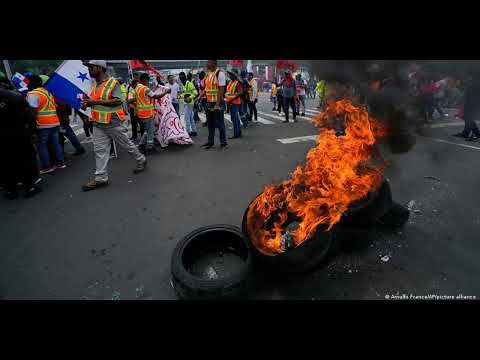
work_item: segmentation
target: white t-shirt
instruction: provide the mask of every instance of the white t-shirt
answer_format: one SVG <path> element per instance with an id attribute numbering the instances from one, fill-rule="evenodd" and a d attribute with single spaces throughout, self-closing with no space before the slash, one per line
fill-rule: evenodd
<path id="1" fill-rule="evenodd" d="M 172 86 L 169 82 L 165 86 L 170 89 L 171 89 L 171 91 L 170 95 L 173 103 L 178 103 L 178 93 L 180 88 L 178 83 L 174 83 Z"/>
<path id="2" fill-rule="evenodd" d="M 217 75 L 218 79 L 218 86 L 226 86 L 226 77 L 224 72 L 223 71 L 219 71 Z"/>
<path id="3" fill-rule="evenodd" d="M 27 100 L 29 104 L 31 107 L 36 109 L 39 105 L 39 97 L 36 95 L 31 93 L 27 95 Z"/>

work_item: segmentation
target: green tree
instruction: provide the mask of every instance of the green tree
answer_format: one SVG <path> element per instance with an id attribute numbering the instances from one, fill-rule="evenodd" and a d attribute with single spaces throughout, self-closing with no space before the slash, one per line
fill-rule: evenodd
<path id="1" fill-rule="evenodd" d="M 12 73 L 18 72 L 20 73 L 31 72 L 34 74 L 41 75 L 39 74 L 51 75 L 62 62 L 64 60 L 11 60 L 9 61 Z"/>

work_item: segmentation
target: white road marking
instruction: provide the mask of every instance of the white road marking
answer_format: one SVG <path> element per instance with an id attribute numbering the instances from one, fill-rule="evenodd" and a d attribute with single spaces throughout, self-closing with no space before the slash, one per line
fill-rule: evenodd
<path id="1" fill-rule="evenodd" d="M 425 137 L 425 138 L 435 142 L 444 143 L 461 147 L 466 148 L 478 150 L 480 150 L 480 147 L 473 146 L 464 144 L 457 143 L 435 138 Z"/>
<path id="2" fill-rule="evenodd" d="M 321 111 L 310 109 L 305 109 L 305 112 L 308 113 L 319 114 L 320 112 Z"/>
<path id="3" fill-rule="evenodd" d="M 285 119 L 285 117 L 274 114 L 271 114 L 260 111 L 258 111 L 258 113 L 263 115 L 267 116 L 284 121 Z M 307 115 L 306 117 L 297 116 L 297 118 L 300 118 L 300 120 L 305 121 L 310 121 Z M 289 121 L 292 121 L 292 117 L 290 115 L 289 117 Z"/>
<path id="4" fill-rule="evenodd" d="M 466 125 L 462 122 L 458 121 L 454 122 L 450 122 L 434 124 L 428 124 L 424 125 L 424 127 L 433 128 L 453 127 L 459 126 L 463 126 Z M 479 125 L 480 125 L 480 121 L 475 122 Z"/>
<path id="5" fill-rule="evenodd" d="M 290 138 L 278 139 L 276 140 L 280 142 L 283 144 L 288 144 L 300 142 L 311 141 L 315 141 L 318 135 L 310 135 L 308 136 L 296 137 Z"/>

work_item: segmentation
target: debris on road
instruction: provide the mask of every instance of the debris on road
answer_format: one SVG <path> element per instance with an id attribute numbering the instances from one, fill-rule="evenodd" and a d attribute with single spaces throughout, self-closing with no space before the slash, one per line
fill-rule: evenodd
<path id="1" fill-rule="evenodd" d="M 388 262 L 390 259 L 391 258 L 387 255 L 386 255 L 382 257 L 381 256 L 381 260 L 384 262 Z"/>
<path id="2" fill-rule="evenodd" d="M 415 205 L 416 202 L 414 201 L 416 200 L 412 200 L 408 203 L 407 207 L 409 211 L 411 211 Z"/>
<path id="3" fill-rule="evenodd" d="M 430 176 L 424 176 L 425 180 L 426 179 L 434 180 L 440 182 L 440 179 L 436 178 L 438 177 Z"/>
<path id="4" fill-rule="evenodd" d="M 214 280 L 218 279 L 218 275 L 214 268 L 211 266 L 210 266 L 206 269 L 206 273 L 208 277 L 210 280 Z"/>

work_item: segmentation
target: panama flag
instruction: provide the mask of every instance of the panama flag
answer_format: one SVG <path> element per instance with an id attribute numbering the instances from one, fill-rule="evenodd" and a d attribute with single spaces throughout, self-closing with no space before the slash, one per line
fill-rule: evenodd
<path id="1" fill-rule="evenodd" d="M 23 75 L 17 72 L 13 75 L 12 80 L 16 88 L 22 95 L 26 96 L 26 95 L 28 91 L 28 86 L 29 80 Z"/>
<path id="2" fill-rule="evenodd" d="M 57 69 L 54 74 L 50 78 L 45 86 L 46 89 L 56 97 L 76 109 L 80 110 L 81 102 L 84 97 L 88 99 L 92 85 L 92 80 L 89 75 L 88 68 L 83 64 L 81 60 L 65 60 Z M 90 116 L 90 109 L 88 108 L 84 113 Z"/>

